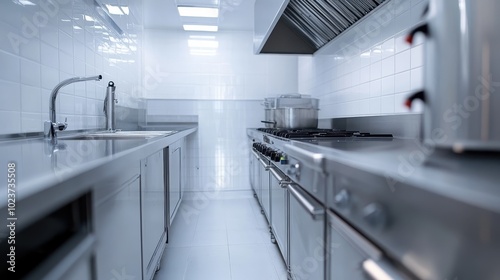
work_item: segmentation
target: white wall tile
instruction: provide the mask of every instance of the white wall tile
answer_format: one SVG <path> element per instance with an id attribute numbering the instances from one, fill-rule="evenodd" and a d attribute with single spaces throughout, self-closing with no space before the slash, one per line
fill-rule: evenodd
<path id="1" fill-rule="evenodd" d="M 21 115 L 20 111 L 0 111 L 0 119 L 6 120 L 10 120 L 8 121 L 3 123 L 1 132 L 5 134 L 15 133 L 19 133 L 21 130 Z"/>
<path id="2" fill-rule="evenodd" d="M 73 66 L 74 59 L 72 56 L 66 53 L 61 51 L 60 53 L 59 51 L 59 67 L 60 71 L 61 71 L 72 76 L 74 75 L 74 64 Z"/>
<path id="3" fill-rule="evenodd" d="M 59 34 L 57 26 L 55 26 L 48 24 L 48 25 L 41 28 L 40 29 L 40 36 L 42 43 L 42 47 L 43 49 L 43 44 L 46 44 L 51 46 L 57 49 L 59 44 Z M 43 58 L 43 54 L 42 52 L 42 56 Z"/>
<path id="4" fill-rule="evenodd" d="M 73 40 L 71 36 L 64 32 L 60 30 L 59 33 L 59 50 L 71 56 L 73 55 Z"/>
<path id="5" fill-rule="evenodd" d="M 393 55 L 382 60 L 382 66 L 381 64 L 382 73 L 382 77 L 386 77 L 392 75 L 394 75 L 395 71 L 395 58 Z"/>
<path id="6" fill-rule="evenodd" d="M 381 95 L 385 95 L 394 94 L 395 90 L 395 77 L 393 76 L 387 76 L 389 77 L 382 78 L 381 81 Z"/>
<path id="7" fill-rule="evenodd" d="M 424 86 L 423 79 L 423 69 L 421 66 L 420 68 L 416 68 L 411 70 L 411 90 L 413 91 L 422 90 Z"/>
<path id="8" fill-rule="evenodd" d="M 381 99 L 381 114 L 391 114 L 395 113 L 395 99 L 394 95 L 389 95 L 385 96 L 382 96 Z"/>
<path id="9" fill-rule="evenodd" d="M 410 49 L 410 45 L 406 42 L 406 34 L 401 34 L 396 37 L 395 38 L 395 52 L 396 54 L 407 50 Z"/>
<path id="10" fill-rule="evenodd" d="M 0 80 L 0 110 L 9 111 L 21 111 L 21 93 L 20 84 L 18 83 L 11 82 Z"/>
<path id="11" fill-rule="evenodd" d="M 411 49 L 411 68 L 422 67 L 423 65 L 424 46 L 423 45 L 419 45 L 414 47 Z"/>
<path id="12" fill-rule="evenodd" d="M 40 113 L 41 111 L 42 100 L 41 89 L 38 87 L 34 87 L 25 85 L 21 85 L 21 99 L 22 105 L 21 107 L 23 112 L 34 113 Z"/>
<path id="13" fill-rule="evenodd" d="M 377 98 L 373 98 L 369 99 L 370 105 L 370 112 L 368 112 L 372 115 L 379 115 L 381 112 L 381 97 L 375 97 Z"/>
<path id="14" fill-rule="evenodd" d="M 410 71 L 406 71 L 406 72 L 399 73 L 395 75 L 394 80 L 395 78 L 395 93 L 399 93 L 409 91 L 411 88 L 411 76 Z"/>
<path id="15" fill-rule="evenodd" d="M 382 52 L 382 57 L 383 59 L 394 56 L 395 50 L 395 40 L 393 37 L 387 40 L 383 43 L 381 48 Z"/>
<path id="16" fill-rule="evenodd" d="M 374 80 L 379 79 L 382 77 L 382 70 L 381 65 L 383 64 L 379 61 L 378 61 L 371 64 L 370 69 L 370 80 Z"/>
<path id="17" fill-rule="evenodd" d="M 27 85 L 33 86 L 40 87 L 41 83 L 41 66 L 39 63 L 31 61 L 32 60 L 21 59 L 21 83 Z"/>
<path id="18" fill-rule="evenodd" d="M 373 97 L 377 97 L 381 95 L 382 91 L 381 79 L 379 79 L 370 82 L 370 91 L 369 89 L 370 95 L 368 96 Z"/>
<path id="19" fill-rule="evenodd" d="M 41 62 L 41 43 L 40 39 L 36 38 L 31 38 L 25 42 L 21 43 L 19 48 L 20 50 L 20 55 L 24 58 L 32 60 L 36 62 Z"/>
<path id="20" fill-rule="evenodd" d="M 42 65 L 41 68 L 41 82 L 42 88 L 48 89 L 52 90 L 59 82 L 59 72 L 57 69 L 49 67 Z"/>
<path id="21" fill-rule="evenodd" d="M 411 66 L 411 51 L 409 50 L 407 50 L 396 54 L 395 59 L 395 72 L 396 74 L 404 71 L 410 70 Z"/>
<path id="22" fill-rule="evenodd" d="M 38 132 L 42 130 L 43 129 L 43 125 L 42 114 L 40 113 L 29 113 L 23 112 L 21 116 L 21 131 L 24 132 Z"/>
<path id="23" fill-rule="evenodd" d="M 5 35 L 0 45 L 0 113 L 9 117 L 9 126 L 0 126 L 0 134 L 41 131 L 41 119 L 48 119 L 48 111 L 50 92 L 61 80 L 77 76 L 106 74 L 105 79 L 115 81 L 120 90 L 124 106 L 137 106 L 134 97 L 142 97 L 143 93 L 140 86 L 141 48 L 135 52 L 115 54 L 116 44 L 127 46 L 142 46 L 142 16 L 140 10 L 130 16 L 120 18 L 120 24 L 136 27 L 137 43 L 128 40 L 129 34 L 118 35 L 108 26 L 107 34 L 90 31 L 90 26 L 84 27 L 83 14 L 93 16 L 96 20 L 95 24 L 102 25 L 93 6 L 89 7 L 87 2 L 79 0 L 57 2 L 58 6 L 50 16 L 44 18 L 42 14 L 47 13 L 40 5 L 28 6 L 19 5 L 12 1 L 5 1 L 0 4 L 0 34 Z M 70 129 L 95 128 L 103 123 L 103 110 L 97 110 L 98 103 L 101 108 L 106 85 L 95 86 L 97 82 L 85 82 L 67 86 L 61 89 L 57 101 L 58 118 L 68 117 L 68 121 L 78 121 L 77 125 L 70 124 Z M 99 51 L 97 44 L 108 40 L 107 58 L 118 58 L 126 62 L 116 62 L 111 68 L 104 64 L 104 56 L 95 54 Z M 88 110 L 87 98 L 92 98 L 91 104 L 95 110 Z M 119 41 L 110 42 L 108 37 L 112 36 Z M 140 8 L 142 0 L 134 1 Z M 72 28 L 74 24 L 80 26 L 80 30 Z M 86 116 L 88 111 L 92 112 L 92 116 Z M 38 19 L 34 20 L 34 15 L 39 15 Z M 13 41 L 8 38 L 18 39 Z M 85 32 L 86 27 L 89 31 Z"/>
<path id="24" fill-rule="evenodd" d="M 423 86 L 422 76 L 423 60 L 423 47 L 421 39 L 412 47 L 404 40 L 410 28 L 420 23 L 421 19 L 413 15 L 421 13 L 426 1 L 413 2 L 409 1 L 392 1 L 367 17 L 359 23 L 358 27 L 374 21 L 379 22 L 382 17 L 384 22 L 376 32 L 361 32 L 362 28 L 352 29 L 333 41 L 310 57 L 300 57 L 299 62 L 299 82 L 298 87 L 301 92 L 307 92 L 320 99 L 320 118 L 326 118 L 356 116 L 368 114 L 372 115 L 400 113 L 404 111 L 395 105 L 395 94 L 406 93 Z"/>
<path id="25" fill-rule="evenodd" d="M 1 51 L 0 52 L 0 66 L 1 64 L 0 73 L 0 79 L 8 81 L 16 82 L 20 83 L 20 58 L 17 56 Z"/>
<path id="26" fill-rule="evenodd" d="M 41 65 L 46 66 L 57 69 L 59 66 L 59 52 L 57 48 L 44 42 L 41 45 Z"/>

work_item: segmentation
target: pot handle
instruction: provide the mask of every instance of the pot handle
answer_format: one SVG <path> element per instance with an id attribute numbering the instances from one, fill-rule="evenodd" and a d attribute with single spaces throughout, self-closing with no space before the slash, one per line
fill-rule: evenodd
<path id="1" fill-rule="evenodd" d="M 273 121 L 261 121 L 262 123 L 271 124 L 277 124 L 277 122 Z"/>

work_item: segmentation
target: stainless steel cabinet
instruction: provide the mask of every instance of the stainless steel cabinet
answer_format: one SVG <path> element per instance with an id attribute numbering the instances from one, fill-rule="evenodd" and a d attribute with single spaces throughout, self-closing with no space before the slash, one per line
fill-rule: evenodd
<path id="1" fill-rule="evenodd" d="M 310 280 L 325 279 L 325 261 L 324 222 L 324 207 L 298 185 L 292 184 L 288 184 L 289 198 L 289 209 L 290 213 L 289 226 L 289 267 L 293 280 Z"/>
<path id="2" fill-rule="evenodd" d="M 262 165 L 260 169 L 260 175 L 261 197 L 261 205 L 265 216 L 269 222 L 270 223 L 271 223 L 271 219 L 270 198 L 270 176 L 269 172 L 270 164 L 268 160 L 266 159 L 261 158 Z"/>
<path id="3" fill-rule="evenodd" d="M 271 199 L 271 226 L 278 246 L 285 262 L 288 266 L 288 229 L 287 231 L 288 223 L 288 193 L 284 184 L 286 181 L 286 176 L 276 168 L 271 168 L 270 171 L 272 175 L 270 183 Z"/>
<path id="4" fill-rule="evenodd" d="M 182 158 L 183 154 L 183 148 L 182 141 L 178 141 L 169 146 L 168 173 L 168 181 L 169 221 L 169 225 L 171 225 L 174 219 L 176 212 L 181 201 L 182 195 L 182 187 L 183 181 L 182 174 L 183 170 L 182 166 L 183 162 Z"/>
<path id="5" fill-rule="evenodd" d="M 138 172 L 132 177 L 124 182 L 119 176 L 103 183 L 100 187 L 95 190 L 96 205 L 95 210 L 95 222 L 97 238 L 96 257 L 97 279 L 112 279 L 117 275 L 126 275 L 139 279 L 142 277 L 141 260 L 141 244 L 140 197 L 140 184 L 138 168 L 134 168 L 131 172 Z M 125 170 L 124 174 L 130 174 L 131 170 Z"/>
<path id="6" fill-rule="evenodd" d="M 332 212 L 328 211 L 328 230 L 328 254 L 329 258 L 328 273 L 328 279 L 333 280 L 341 279 L 358 280 L 383 279 L 405 280 L 411 279 L 408 275 L 396 268 L 376 246 L 361 235 L 349 225 Z"/>
<path id="7" fill-rule="evenodd" d="M 165 198 L 164 163 L 163 158 L 163 150 L 148 157 L 141 161 L 141 184 L 142 188 L 141 193 L 142 251 L 143 279 L 148 280 L 152 278 L 157 268 L 165 247 L 166 237 L 165 210 L 166 203 Z"/>
<path id="8" fill-rule="evenodd" d="M 362 269 L 362 262 L 366 259 L 365 255 L 361 253 L 361 250 L 352 243 L 347 235 L 350 235 L 355 234 L 355 237 L 351 236 L 351 238 L 359 238 L 352 230 L 350 234 L 346 230 L 345 224 L 334 214 L 329 212 L 328 215 L 328 233 L 329 275 L 328 279 L 333 280 L 341 279 L 360 280 L 367 280 L 369 279 Z"/>
<path id="9" fill-rule="evenodd" d="M 260 156 L 254 151 L 252 151 L 251 160 L 251 167 L 253 175 L 251 178 L 251 182 L 254 192 L 259 203 L 260 205 L 261 203 L 261 194 L 262 192 L 260 184 L 261 181 L 260 176 L 260 169 L 261 165 L 259 161 Z"/>

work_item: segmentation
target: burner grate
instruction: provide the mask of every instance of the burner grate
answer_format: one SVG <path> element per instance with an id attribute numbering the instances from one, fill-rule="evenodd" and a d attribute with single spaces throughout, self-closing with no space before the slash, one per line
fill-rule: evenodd
<path id="1" fill-rule="evenodd" d="M 351 131 L 331 129 L 290 129 L 268 128 L 260 128 L 257 130 L 276 136 L 289 139 L 309 139 L 322 138 L 345 137 L 356 137 L 360 138 L 377 137 L 392 137 L 392 134 L 378 134 L 362 133 L 358 131 Z"/>

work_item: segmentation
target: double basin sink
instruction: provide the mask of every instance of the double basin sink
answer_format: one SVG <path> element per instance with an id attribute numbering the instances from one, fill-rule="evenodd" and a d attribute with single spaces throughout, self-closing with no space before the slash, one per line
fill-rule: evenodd
<path id="1" fill-rule="evenodd" d="M 117 131 L 113 132 L 109 131 L 101 131 L 103 132 L 98 132 L 79 134 L 75 135 L 61 136 L 57 139 L 64 140 L 117 140 L 134 139 L 138 140 L 143 139 L 150 139 L 160 137 L 164 137 L 172 134 L 178 131 Z"/>

